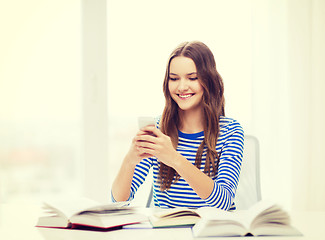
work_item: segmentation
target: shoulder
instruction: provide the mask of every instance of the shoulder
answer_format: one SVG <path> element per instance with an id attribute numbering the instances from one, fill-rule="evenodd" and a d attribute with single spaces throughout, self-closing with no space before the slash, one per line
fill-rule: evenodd
<path id="1" fill-rule="evenodd" d="M 218 139 L 218 143 L 223 149 L 227 148 L 230 153 L 235 154 L 240 154 L 242 157 L 244 145 L 244 131 L 242 127 L 238 121 L 234 119 L 227 117 L 222 116 L 219 121 L 220 125 L 220 131 Z"/>
<path id="2" fill-rule="evenodd" d="M 240 123 L 236 120 L 232 118 L 223 116 L 220 116 L 219 120 L 220 128 L 220 133 L 223 134 L 227 134 L 227 135 L 236 133 L 243 136 L 244 135 L 244 131 Z"/>

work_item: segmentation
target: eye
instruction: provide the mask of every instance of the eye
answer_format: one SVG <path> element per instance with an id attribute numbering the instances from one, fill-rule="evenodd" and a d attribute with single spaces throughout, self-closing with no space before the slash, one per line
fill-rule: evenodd
<path id="1" fill-rule="evenodd" d="M 196 77 L 191 77 L 193 78 L 188 78 L 193 81 L 195 80 L 198 80 L 198 78 Z"/>
<path id="2" fill-rule="evenodd" d="M 175 78 L 171 77 L 169 77 L 169 80 L 174 81 L 178 80 L 178 78 L 173 77 Z"/>

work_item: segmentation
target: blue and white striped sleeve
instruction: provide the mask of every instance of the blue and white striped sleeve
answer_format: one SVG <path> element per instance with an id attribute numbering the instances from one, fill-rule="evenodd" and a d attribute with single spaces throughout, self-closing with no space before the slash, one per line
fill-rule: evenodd
<path id="1" fill-rule="evenodd" d="M 135 194 L 140 186 L 141 186 L 149 172 L 149 171 L 152 166 L 152 162 L 151 158 L 146 159 L 141 160 L 141 162 L 136 165 L 132 180 L 131 187 L 131 189 L 129 197 L 126 201 L 130 201 L 134 199 Z M 112 202 L 116 202 L 112 193 L 111 191 L 111 198 Z"/>
<path id="2" fill-rule="evenodd" d="M 148 158 L 144 159 L 138 164 L 136 166 L 133 177 L 131 185 L 131 189 L 129 199 L 127 200 L 131 200 L 134 199 L 135 194 L 140 186 L 142 185 L 146 178 L 152 165 L 152 160 L 151 158 Z"/>
<path id="3" fill-rule="evenodd" d="M 209 197 L 205 199 L 206 203 L 210 206 L 216 207 L 225 210 L 229 210 L 233 206 L 233 202 L 238 184 L 241 169 L 241 165 L 243 156 L 244 140 L 244 131 L 240 125 L 237 121 L 233 121 L 228 124 L 227 129 L 222 135 L 221 133 L 219 140 L 223 142 L 220 153 L 220 158 L 217 176 L 214 180 L 214 187 L 212 192 Z"/>

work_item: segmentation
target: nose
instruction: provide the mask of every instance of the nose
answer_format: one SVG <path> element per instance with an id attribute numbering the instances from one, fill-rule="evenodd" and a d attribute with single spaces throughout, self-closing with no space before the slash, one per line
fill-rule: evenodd
<path id="1" fill-rule="evenodd" d="M 188 83 L 186 79 L 180 79 L 178 86 L 178 91 L 180 92 L 184 92 L 188 90 L 189 88 Z"/>

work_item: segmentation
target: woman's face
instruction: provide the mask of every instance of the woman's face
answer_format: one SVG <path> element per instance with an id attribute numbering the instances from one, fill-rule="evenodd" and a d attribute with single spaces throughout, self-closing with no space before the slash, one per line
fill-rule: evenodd
<path id="1" fill-rule="evenodd" d="M 177 103 L 179 108 L 184 111 L 194 111 L 201 110 L 201 105 L 203 93 L 204 91 L 202 87 L 198 78 L 197 71 L 195 64 L 191 58 L 183 57 L 184 56 L 179 56 L 172 59 L 170 63 L 169 72 L 169 76 L 168 85 L 170 94 L 173 100 Z"/>

